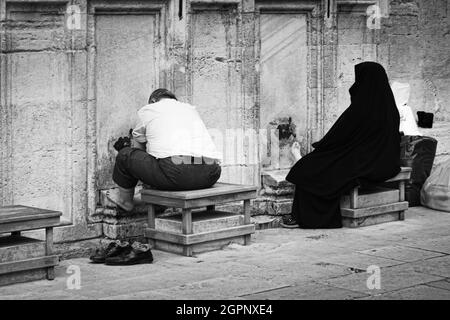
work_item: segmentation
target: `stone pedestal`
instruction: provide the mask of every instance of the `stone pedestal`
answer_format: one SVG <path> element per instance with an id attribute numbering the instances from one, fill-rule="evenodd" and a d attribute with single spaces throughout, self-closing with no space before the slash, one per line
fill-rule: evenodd
<path id="1" fill-rule="evenodd" d="M 144 230 L 147 225 L 147 220 L 146 218 L 148 209 L 148 205 L 142 204 L 138 205 L 130 212 L 126 212 L 117 207 L 114 203 L 109 200 L 107 196 L 107 192 L 114 192 L 114 188 L 107 190 L 101 190 L 99 194 L 99 199 L 98 206 L 96 210 L 96 216 L 100 217 L 103 225 L 103 236 L 107 238 L 116 240 L 117 239 L 143 238 Z M 141 187 L 137 186 L 135 192 L 135 200 L 140 201 L 140 193 Z"/>
<path id="2" fill-rule="evenodd" d="M 260 192 L 260 196 L 254 201 L 254 206 L 256 214 L 260 215 L 264 215 L 275 220 L 270 226 L 276 227 L 280 221 L 282 216 L 291 213 L 294 190 L 294 185 L 286 181 L 285 178 L 290 169 L 280 169 L 278 170 L 268 170 L 263 172 L 262 177 L 262 188 Z"/>

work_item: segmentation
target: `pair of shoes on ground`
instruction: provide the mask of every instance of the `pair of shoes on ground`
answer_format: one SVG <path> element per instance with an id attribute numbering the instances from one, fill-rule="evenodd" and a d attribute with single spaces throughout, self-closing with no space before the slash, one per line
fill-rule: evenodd
<path id="1" fill-rule="evenodd" d="M 297 222 L 293 216 L 291 215 L 286 215 L 282 217 L 282 222 L 280 222 L 280 226 L 284 228 L 288 228 L 290 229 L 295 228 L 299 228 L 299 226 Z"/>
<path id="2" fill-rule="evenodd" d="M 102 246 L 96 249 L 94 253 L 91 255 L 90 260 L 94 263 L 103 263 L 107 265 L 131 265 L 147 263 L 153 263 L 153 257 L 152 253 L 148 244 L 143 244 L 136 241 L 132 244 L 126 241 L 118 241 L 111 242 L 107 247 Z"/>

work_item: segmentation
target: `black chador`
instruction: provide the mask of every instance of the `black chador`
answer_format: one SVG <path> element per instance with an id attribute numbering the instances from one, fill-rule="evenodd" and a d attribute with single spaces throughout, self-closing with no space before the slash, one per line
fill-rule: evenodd
<path id="1" fill-rule="evenodd" d="M 385 70 L 380 64 L 373 62 L 364 62 L 355 66 L 355 82 L 350 89 L 351 104 L 343 113 L 323 138 L 319 141 L 313 144 L 314 150 L 299 160 L 292 168 L 286 177 L 287 181 L 295 184 L 295 195 L 292 211 L 292 215 L 301 228 L 337 228 L 342 227 L 340 211 L 340 197 L 354 187 L 369 185 L 386 180 L 394 176 L 400 171 L 399 158 L 400 149 L 399 116 Z"/>

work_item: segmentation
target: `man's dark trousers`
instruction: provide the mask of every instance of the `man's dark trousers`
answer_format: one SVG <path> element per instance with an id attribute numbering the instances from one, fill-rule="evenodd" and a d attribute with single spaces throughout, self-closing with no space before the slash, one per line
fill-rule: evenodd
<path id="1" fill-rule="evenodd" d="M 115 183 L 121 187 L 128 189 L 135 187 L 139 180 L 154 189 L 174 191 L 177 190 L 190 190 L 207 188 L 212 186 L 220 178 L 221 168 L 217 161 L 208 158 L 184 156 L 178 156 L 158 159 L 149 154 L 145 151 L 137 148 L 125 147 L 118 152 L 113 173 L 113 179 Z"/>

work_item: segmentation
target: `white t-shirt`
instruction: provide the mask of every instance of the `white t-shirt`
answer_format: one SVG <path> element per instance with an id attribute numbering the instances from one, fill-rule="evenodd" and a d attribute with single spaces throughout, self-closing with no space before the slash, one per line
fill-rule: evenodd
<path id="1" fill-rule="evenodd" d="M 201 156 L 221 160 L 222 156 L 216 148 L 212 139 L 195 106 L 172 99 L 163 99 L 155 103 L 149 104 L 141 108 L 138 112 L 140 123 L 133 131 L 133 136 L 138 142 L 143 143 L 147 142 L 146 148 L 148 153 L 157 158 L 162 158 L 181 155 L 200 157 Z"/>

